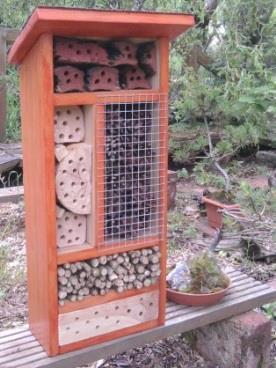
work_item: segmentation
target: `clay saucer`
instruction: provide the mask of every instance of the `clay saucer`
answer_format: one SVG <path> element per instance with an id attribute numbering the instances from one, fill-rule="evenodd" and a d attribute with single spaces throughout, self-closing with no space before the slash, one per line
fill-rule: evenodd
<path id="1" fill-rule="evenodd" d="M 196 294 L 180 292 L 167 288 L 167 299 L 178 304 L 181 304 L 191 306 L 206 306 L 214 304 L 221 300 L 225 295 L 231 286 L 231 281 L 229 277 L 229 282 L 228 287 L 217 292 L 205 294 Z"/>

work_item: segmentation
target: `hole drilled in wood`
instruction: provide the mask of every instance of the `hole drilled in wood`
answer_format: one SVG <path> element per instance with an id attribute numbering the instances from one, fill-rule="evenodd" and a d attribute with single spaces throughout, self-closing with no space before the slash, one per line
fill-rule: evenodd
<path id="1" fill-rule="evenodd" d="M 84 138 L 85 131 L 84 128 L 84 116 L 81 108 L 77 106 L 71 106 L 69 107 L 62 107 L 55 111 L 55 115 L 54 120 L 56 121 L 55 128 L 55 143 L 75 143 L 82 141 Z"/>
<path id="2" fill-rule="evenodd" d="M 88 214 L 91 210 L 91 181 L 90 177 L 91 171 L 91 150 L 90 145 L 83 143 L 78 143 L 80 144 L 66 146 L 63 157 L 57 165 L 56 184 L 57 197 L 62 205 L 67 209 L 77 214 Z M 64 182 L 64 185 L 60 186 L 60 182 Z"/>
<path id="3" fill-rule="evenodd" d="M 85 243 L 86 239 L 86 220 L 87 222 L 86 216 L 82 215 L 77 215 L 72 213 L 68 211 L 64 211 L 63 215 L 57 218 L 57 243 L 58 247 L 64 247 L 74 245 L 81 245 Z"/>

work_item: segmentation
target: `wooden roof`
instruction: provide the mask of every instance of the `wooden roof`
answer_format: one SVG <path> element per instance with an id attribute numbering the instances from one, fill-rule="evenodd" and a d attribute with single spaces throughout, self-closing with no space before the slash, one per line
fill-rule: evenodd
<path id="1" fill-rule="evenodd" d="M 20 64 L 29 50 L 33 45 L 41 34 L 45 33 L 49 33 L 60 36 L 76 36 L 111 37 L 115 38 L 126 37 L 156 38 L 165 37 L 173 39 L 194 25 L 194 19 L 193 15 L 178 13 L 143 12 L 123 11 L 110 11 L 89 9 L 38 7 L 30 17 L 10 50 L 8 59 L 9 63 Z"/>

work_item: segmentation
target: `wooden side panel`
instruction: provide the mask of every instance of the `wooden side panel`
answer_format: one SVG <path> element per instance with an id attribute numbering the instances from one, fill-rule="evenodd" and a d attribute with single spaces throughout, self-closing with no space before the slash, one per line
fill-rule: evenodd
<path id="1" fill-rule="evenodd" d="M 57 354 L 57 278 L 56 236 L 55 211 L 55 176 L 53 116 L 53 99 L 52 95 L 53 87 L 52 42 L 52 36 L 46 34 L 41 36 L 26 57 L 20 69 L 21 104 L 23 153 L 24 157 L 24 179 L 26 215 L 27 258 L 29 301 L 29 321 L 31 330 L 50 356 Z"/>

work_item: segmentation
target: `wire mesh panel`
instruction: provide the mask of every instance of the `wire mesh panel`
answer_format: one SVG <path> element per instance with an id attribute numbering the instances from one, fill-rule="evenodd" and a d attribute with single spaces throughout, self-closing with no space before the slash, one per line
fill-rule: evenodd
<path id="1" fill-rule="evenodd" d="M 160 237 L 164 224 L 163 218 L 164 212 L 164 182 L 166 166 L 166 136 L 161 133 L 167 125 L 167 95 L 136 95 L 124 97 L 106 96 L 97 112 L 100 116 L 96 119 L 102 123 L 97 126 L 97 135 L 103 138 L 97 143 L 103 147 L 97 147 L 98 152 L 103 152 L 96 164 L 103 178 L 102 183 L 102 189 L 98 187 L 98 195 L 103 199 L 99 203 L 103 210 L 97 211 L 103 215 L 98 220 L 102 233 L 98 241 L 99 245 L 112 245 L 126 243 L 132 240 L 144 241 L 150 236 Z"/>

